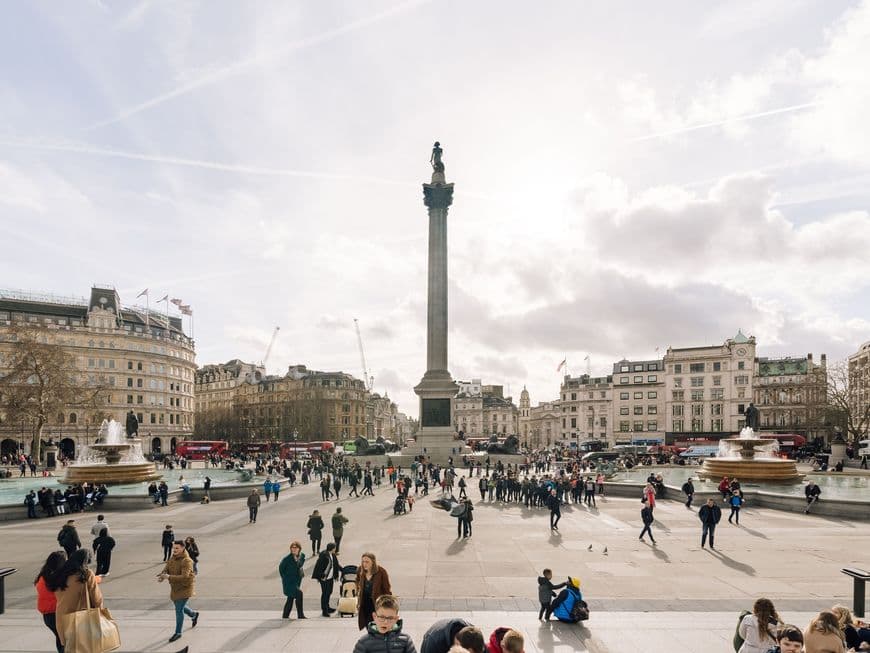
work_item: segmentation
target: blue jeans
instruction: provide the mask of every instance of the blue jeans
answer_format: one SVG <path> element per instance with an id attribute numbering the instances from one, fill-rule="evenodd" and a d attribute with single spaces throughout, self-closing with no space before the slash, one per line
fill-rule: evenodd
<path id="1" fill-rule="evenodd" d="M 175 633 L 180 634 L 182 633 L 184 618 L 185 614 L 193 618 L 197 613 L 187 606 L 188 598 L 178 599 L 173 601 L 175 607 L 176 619 L 176 624 Z"/>

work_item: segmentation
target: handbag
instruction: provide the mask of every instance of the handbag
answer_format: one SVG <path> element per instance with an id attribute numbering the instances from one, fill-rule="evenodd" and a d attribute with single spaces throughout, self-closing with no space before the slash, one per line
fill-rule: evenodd
<path id="1" fill-rule="evenodd" d="M 89 591 L 85 583 L 84 590 L 86 601 L 85 609 L 66 614 L 62 619 L 62 624 L 58 624 L 64 634 L 65 643 L 64 647 L 65 653 L 104 653 L 118 649 L 121 645 L 119 630 L 108 609 L 103 607 L 99 608 L 91 607 Z"/>

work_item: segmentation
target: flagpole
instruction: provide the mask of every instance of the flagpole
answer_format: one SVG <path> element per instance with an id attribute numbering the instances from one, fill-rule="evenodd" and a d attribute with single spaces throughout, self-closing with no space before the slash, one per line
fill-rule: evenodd
<path id="1" fill-rule="evenodd" d="M 150 336 L 150 322 L 149 318 L 150 308 L 150 294 L 147 289 L 145 294 L 146 298 L 146 333 Z"/>

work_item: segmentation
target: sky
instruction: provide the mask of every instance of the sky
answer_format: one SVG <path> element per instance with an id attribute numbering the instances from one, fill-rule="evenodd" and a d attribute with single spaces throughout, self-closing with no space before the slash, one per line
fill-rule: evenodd
<path id="1" fill-rule="evenodd" d="M 449 365 L 454 378 L 500 384 L 516 399 L 525 384 L 534 404 L 558 397 L 563 358 L 571 374 L 607 372 L 620 358 L 653 358 L 673 347 L 719 344 L 741 330 L 758 338 L 758 356 L 825 354 L 841 360 L 870 338 L 870 1 L 635 2 L 399 0 L 240 3 L 221 0 L 96 0 L 62 3 L 23 0 L 6 3 L 0 27 L 0 288 L 85 297 L 92 284 L 112 283 L 128 305 L 147 287 L 153 300 L 168 294 L 192 305 L 198 364 L 262 360 L 275 326 L 281 327 L 266 368 L 283 374 L 292 363 L 363 376 L 353 320 L 358 318 L 374 390 L 391 396 L 409 416 L 418 413 L 412 389 L 425 371 L 427 214 L 421 198 L 433 140 L 442 142 L 447 179 L 456 185 L 449 217 Z"/>

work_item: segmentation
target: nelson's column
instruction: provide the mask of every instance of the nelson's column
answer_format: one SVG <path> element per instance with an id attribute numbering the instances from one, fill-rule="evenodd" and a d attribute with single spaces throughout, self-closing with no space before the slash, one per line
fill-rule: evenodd
<path id="1" fill-rule="evenodd" d="M 453 183 L 446 183 L 440 143 L 435 142 L 430 160 L 433 168 L 431 183 L 423 183 L 424 203 L 428 210 L 429 222 L 427 328 L 427 369 L 421 381 L 413 390 L 420 398 L 420 425 L 414 449 L 418 453 L 424 453 L 438 463 L 446 463 L 448 456 L 454 453 L 467 453 L 464 443 L 456 439 L 456 433 L 453 422 L 453 401 L 458 389 L 447 368 L 448 352 L 448 273 L 447 250 L 447 217 L 453 194 Z"/>

